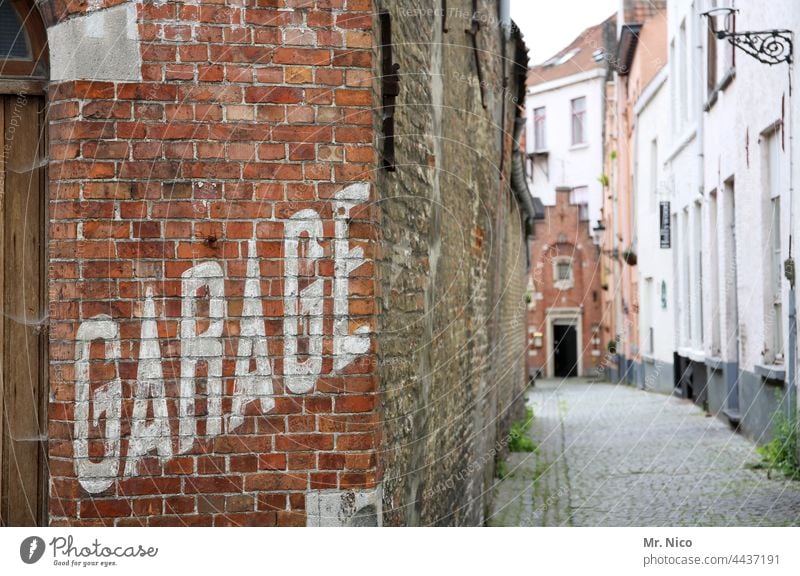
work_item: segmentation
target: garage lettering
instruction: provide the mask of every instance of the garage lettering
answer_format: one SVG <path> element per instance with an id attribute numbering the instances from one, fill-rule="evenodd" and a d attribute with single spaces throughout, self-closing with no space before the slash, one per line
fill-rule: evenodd
<path id="1" fill-rule="evenodd" d="M 247 405 L 257 403 L 262 414 L 275 409 L 272 378 L 274 371 L 268 352 L 262 307 L 259 263 L 256 240 L 247 243 L 247 265 L 236 355 L 233 398 L 229 415 L 222 415 L 224 342 L 222 329 L 228 316 L 223 267 L 215 261 L 200 262 L 183 273 L 181 278 L 180 365 L 177 454 L 189 452 L 197 439 L 197 418 L 195 407 L 198 362 L 206 363 L 206 437 L 234 432 L 243 422 Z M 118 363 L 121 359 L 120 326 L 109 315 L 99 314 L 81 323 L 76 335 L 75 361 L 76 373 L 74 450 L 76 475 L 86 492 L 98 493 L 110 488 L 120 471 L 121 420 L 123 395 Z M 295 213 L 284 225 L 284 276 L 283 369 L 286 393 L 303 394 L 312 392 L 322 371 L 323 301 L 326 278 L 313 278 L 322 254 L 323 223 L 317 211 L 308 208 Z M 164 460 L 173 457 L 172 431 L 169 425 L 155 302 L 151 288 L 146 289 L 130 433 L 123 475 L 137 476 L 141 457 L 155 453 Z M 351 209 L 368 200 L 369 183 L 358 183 L 341 190 L 334 199 L 335 236 L 333 240 L 333 371 L 341 371 L 370 348 L 369 325 L 357 326 L 351 331 L 348 314 L 349 276 L 365 262 L 361 247 L 351 248 L 348 236 Z M 113 366 L 115 377 L 92 390 L 90 375 L 90 354 L 93 341 L 104 341 L 104 359 Z M 95 428 L 104 422 L 103 458 L 89 458 L 89 419 Z M 198 295 L 201 291 L 208 297 L 208 310 L 202 330 L 198 324 Z M 305 341 L 302 357 L 299 343 L 301 335 Z M 300 277 L 307 281 L 301 287 Z"/>

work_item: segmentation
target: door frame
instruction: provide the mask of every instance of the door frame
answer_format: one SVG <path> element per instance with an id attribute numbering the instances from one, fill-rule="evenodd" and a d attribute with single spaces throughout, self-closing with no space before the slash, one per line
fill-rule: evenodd
<path id="1" fill-rule="evenodd" d="M 40 304 L 42 314 L 49 318 L 48 282 L 49 242 L 49 200 L 48 191 L 49 177 L 46 163 L 38 168 L 41 172 L 39 180 L 40 210 L 40 248 L 39 252 L 40 284 Z M 48 129 L 46 88 L 46 81 L 38 79 L 16 79 L 0 78 L 0 104 L 4 98 L 22 96 L 40 98 L 42 102 L 42 108 L 39 113 L 41 134 L 38 144 L 38 153 L 41 158 L 46 158 L 48 153 Z M 39 381 L 40 391 L 37 409 L 40 428 L 47 437 L 49 422 L 49 322 L 43 322 L 39 334 Z M 39 460 L 39 484 L 37 488 L 39 507 L 37 520 L 38 526 L 47 526 L 49 522 L 49 441 L 45 439 Z M 0 409 L 2 409 L 2 399 L 4 383 L 0 377 Z M 0 170 L 5 170 L 4 164 L 0 162 Z M 0 427 L 4 417 L 0 414 Z M 2 455 L 2 446 L 0 446 L 0 458 Z M 0 176 L 0 183 L 5 180 Z M 4 137 L 4 129 L 0 127 Z M 0 208 L 0 216 L 4 212 Z"/>
<path id="2" fill-rule="evenodd" d="M 582 326 L 583 314 L 582 308 L 577 307 L 571 308 L 551 308 L 546 311 L 546 334 L 547 374 L 549 378 L 555 378 L 554 334 L 554 324 L 563 325 L 574 326 L 576 330 L 576 336 L 577 376 L 581 378 L 584 374 L 583 359 L 583 328 Z"/>
<path id="3" fill-rule="evenodd" d="M 31 54 L 31 60 L 8 60 L 0 65 L 0 97 L 33 97 L 41 99 L 41 107 L 39 111 L 40 133 L 37 152 L 42 160 L 49 157 L 49 132 L 47 88 L 50 75 L 49 48 L 47 44 L 47 28 L 35 0 L 10 0 L 22 20 L 22 29 L 27 38 Z M 36 522 L 41 526 L 49 525 L 49 487 L 50 483 L 49 466 L 49 393 L 50 389 L 49 370 L 49 281 L 49 246 L 50 230 L 49 207 L 49 176 L 47 164 L 43 162 L 39 167 L 40 220 L 39 281 L 41 313 L 45 319 L 42 323 L 38 334 L 39 344 L 39 364 L 38 368 L 40 392 L 38 403 L 38 423 L 44 437 L 40 452 L 37 493 L 39 508 Z M 0 400 L 4 395 L 4 383 L 0 377 Z M 0 428 L 4 425 L 0 413 Z M 0 463 L 2 458 L 2 446 L 0 446 Z"/>

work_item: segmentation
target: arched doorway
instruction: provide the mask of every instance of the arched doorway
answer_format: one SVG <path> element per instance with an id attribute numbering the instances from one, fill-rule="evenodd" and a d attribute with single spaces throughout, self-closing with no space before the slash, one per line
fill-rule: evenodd
<path id="1" fill-rule="evenodd" d="M 24 0 L 0 0 L 0 124 L 3 136 L 3 147 L 0 159 L 0 291 L 2 297 L 2 319 L 0 323 L 0 374 L 2 438 L 0 445 L 0 524 L 7 526 L 41 525 L 47 523 L 47 404 L 45 284 L 46 159 L 44 87 L 48 76 L 48 69 L 45 28 L 34 3 Z"/>

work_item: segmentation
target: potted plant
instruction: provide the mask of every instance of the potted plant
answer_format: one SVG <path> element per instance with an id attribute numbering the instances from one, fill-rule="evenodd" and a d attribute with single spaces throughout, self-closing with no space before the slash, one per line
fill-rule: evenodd
<path id="1" fill-rule="evenodd" d="M 636 266 L 638 261 L 637 255 L 633 248 L 634 247 L 628 247 L 623 251 L 622 255 L 625 262 L 630 266 Z"/>

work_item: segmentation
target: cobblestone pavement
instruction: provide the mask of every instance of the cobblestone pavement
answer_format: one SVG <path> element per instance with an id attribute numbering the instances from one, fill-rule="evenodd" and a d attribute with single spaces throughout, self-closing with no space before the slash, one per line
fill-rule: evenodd
<path id="1" fill-rule="evenodd" d="M 526 399 L 535 412 L 530 434 L 539 446 L 535 453 L 512 453 L 507 461 L 509 474 L 496 484 L 493 511 L 488 523 L 495 526 L 747 526 L 800 525 L 800 483 L 751 467 L 760 461 L 753 444 L 717 418 L 707 416 L 691 402 L 626 386 L 576 380 L 538 381 Z"/>

